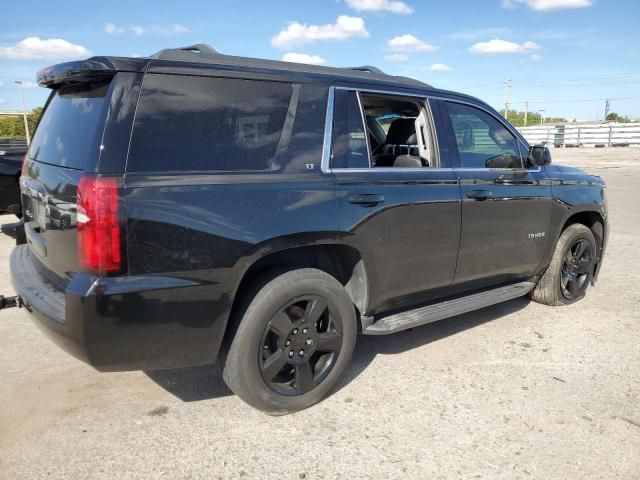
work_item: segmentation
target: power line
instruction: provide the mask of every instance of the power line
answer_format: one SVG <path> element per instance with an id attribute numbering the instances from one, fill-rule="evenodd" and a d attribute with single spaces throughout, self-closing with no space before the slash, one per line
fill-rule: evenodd
<path id="1" fill-rule="evenodd" d="M 634 73 L 632 74 L 622 74 L 576 77 L 550 77 L 540 80 L 526 80 L 522 83 L 515 82 L 515 87 L 539 87 L 548 88 L 569 86 L 573 87 L 580 86 L 593 86 L 623 84 L 631 84 L 640 83 L 640 73 Z M 459 88 L 463 89 L 484 89 L 489 87 L 497 89 L 505 83 L 491 82 L 493 83 L 470 85 Z M 600 80 L 595 83 L 583 83 L 590 81 L 595 81 Z M 567 83 L 561 82 L 555 82 L 558 80 L 563 80 Z M 548 84 L 550 82 L 557 84 Z M 620 81 L 612 81 L 618 79 Z"/>
<path id="2" fill-rule="evenodd" d="M 602 98 L 590 99 L 568 100 L 559 100 L 537 101 L 528 101 L 529 104 L 536 104 L 559 103 L 565 103 L 588 102 L 600 102 L 608 100 L 610 101 L 619 100 L 635 100 L 640 99 L 640 97 L 619 97 L 615 98 L 609 97 L 604 97 Z M 512 101 L 512 103 L 524 103 L 528 100 L 519 100 L 517 101 Z"/>
<path id="3" fill-rule="evenodd" d="M 580 87 L 593 86 L 616 85 L 631 84 L 640 83 L 640 79 L 632 81 L 616 82 L 605 82 L 591 83 L 555 84 L 517 84 L 518 87 L 537 88 L 550 88 L 573 87 L 571 88 Z"/>

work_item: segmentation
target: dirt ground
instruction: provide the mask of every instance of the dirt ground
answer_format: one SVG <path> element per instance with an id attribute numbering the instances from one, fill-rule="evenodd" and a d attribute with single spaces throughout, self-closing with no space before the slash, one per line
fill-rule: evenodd
<path id="1" fill-rule="evenodd" d="M 554 151 L 554 162 L 578 166 L 607 179 L 612 232 L 600 280 L 585 300 L 571 307 L 551 308 L 520 299 L 387 337 L 359 337 L 352 365 L 337 390 L 323 403 L 297 414 L 273 419 L 252 409 L 230 393 L 212 366 L 150 373 L 137 372 L 102 374 L 70 357 L 44 337 L 23 311 L 15 309 L 0 311 L 0 479 L 66 478 L 112 479 L 117 478 L 272 478 L 276 479 L 361 478 L 484 478 L 495 479 L 640 478 L 640 171 L 640 149 L 563 149 Z M 11 293 L 7 260 L 14 241 L 4 234 L 0 239 L 0 293 Z M 14 219 L 2 216 L 1 223 L 10 224 Z"/>

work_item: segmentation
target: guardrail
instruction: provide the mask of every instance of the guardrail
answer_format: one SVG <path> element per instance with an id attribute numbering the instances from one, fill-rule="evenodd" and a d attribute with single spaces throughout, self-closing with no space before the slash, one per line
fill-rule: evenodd
<path id="1" fill-rule="evenodd" d="M 526 127 L 520 127 L 519 130 L 530 144 L 544 144 L 559 147 L 620 147 L 627 146 L 640 147 L 640 123 L 612 123 L 580 124 L 546 125 L 541 125 Z"/>
<path id="2" fill-rule="evenodd" d="M 26 140 L 22 138 L 8 137 L 0 137 L 0 146 L 25 146 L 26 148 Z"/>

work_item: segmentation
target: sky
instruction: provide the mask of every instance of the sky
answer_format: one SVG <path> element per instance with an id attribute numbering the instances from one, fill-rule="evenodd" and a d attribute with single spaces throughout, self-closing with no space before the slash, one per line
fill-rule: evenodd
<path id="1" fill-rule="evenodd" d="M 581 120 L 602 119 L 606 99 L 610 99 L 611 111 L 640 119 L 640 0 L 452 0 L 444 1 L 414 0 L 239 0 L 235 2 L 204 1 L 116 0 L 106 2 L 64 1 L 54 3 L 35 0 L 26 2 L 11 1 L 4 4 L 0 33 L 0 110 L 21 110 L 19 91 L 13 80 L 24 81 L 27 109 L 44 104 L 49 91 L 34 84 L 36 71 L 49 65 L 95 55 L 146 56 L 165 48 L 206 42 L 225 54 L 341 66 L 374 65 L 390 74 L 408 75 L 440 88 L 459 91 L 479 97 L 499 109 L 505 108 L 505 80 L 510 79 L 510 108 L 523 111 L 528 100 L 530 111 L 543 111 L 544 117 L 557 116 Z"/>

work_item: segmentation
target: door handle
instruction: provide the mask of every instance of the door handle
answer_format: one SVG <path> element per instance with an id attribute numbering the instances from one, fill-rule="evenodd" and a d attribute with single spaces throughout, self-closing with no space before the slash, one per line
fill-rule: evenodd
<path id="1" fill-rule="evenodd" d="M 472 190 L 467 193 L 468 198 L 477 200 L 482 201 L 492 197 L 492 192 L 487 190 Z"/>
<path id="2" fill-rule="evenodd" d="M 380 203 L 384 202 L 384 196 L 379 194 L 353 194 L 348 197 L 348 201 L 353 204 L 356 204 L 364 206 L 374 206 Z"/>

